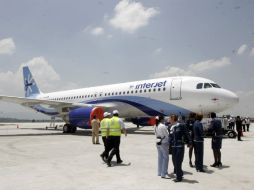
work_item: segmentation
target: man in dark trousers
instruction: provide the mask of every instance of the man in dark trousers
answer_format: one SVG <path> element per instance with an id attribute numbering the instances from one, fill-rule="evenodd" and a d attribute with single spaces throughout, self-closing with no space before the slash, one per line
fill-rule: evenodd
<path id="1" fill-rule="evenodd" d="M 205 172 L 203 168 L 203 163 L 204 147 L 203 126 L 201 122 L 201 121 L 203 118 L 203 116 L 199 114 L 196 115 L 196 120 L 193 127 L 194 137 L 194 145 L 195 161 L 195 165 L 197 172 Z"/>
<path id="2" fill-rule="evenodd" d="M 195 121 L 196 114 L 195 113 L 191 113 L 189 114 L 189 118 L 186 122 L 187 130 L 188 128 L 191 139 L 193 145 L 194 134 L 193 130 L 193 126 Z M 192 147 L 189 147 L 189 165 L 190 167 L 194 167 L 192 163 L 192 158 L 194 146 L 190 146 Z"/>
<path id="3" fill-rule="evenodd" d="M 210 128 L 207 130 L 212 133 L 212 146 L 214 158 L 214 163 L 211 165 L 209 166 L 214 167 L 220 167 L 222 166 L 221 159 L 221 152 L 220 150 L 222 146 L 222 124 L 220 120 L 216 119 L 216 113 L 212 112 L 211 115 L 212 120 L 211 123 Z"/>
<path id="4" fill-rule="evenodd" d="M 118 110 L 114 110 L 113 112 L 113 116 L 110 120 L 109 133 L 109 142 L 112 146 L 113 149 L 110 154 L 107 160 L 107 164 L 110 168 L 111 166 L 111 161 L 114 155 L 116 155 L 117 160 L 117 164 L 121 164 L 123 161 L 121 160 L 119 146 L 120 148 L 120 142 L 122 130 L 125 134 L 126 137 L 127 135 L 124 123 L 123 123 L 122 119 L 119 118 L 119 114 Z"/>
<path id="5" fill-rule="evenodd" d="M 170 129 L 169 140 L 170 144 L 172 147 L 172 159 L 174 167 L 174 173 L 176 173 L 176 179 L 173 181 L 178 182 L 182 181 L 183 176 L 182 165 L 183 160 L 184 156 L 184 142 L 186 142 L 190 148 L 191 145 L 192 147 L 190 136 L 187 129 L 186 125 L 178 122 L 178 118 L 177 115 L 171 115 L 170 118 L 171 127 Z"/>
<path id="6" fill-rule="evenodd" d="M 236 127 L 237 133 L 238 141 L 243 141 L 241 140 L 242 130 L 242 121 L 239 115 L 238 117 L 237 115 L 236 120 Z"/>

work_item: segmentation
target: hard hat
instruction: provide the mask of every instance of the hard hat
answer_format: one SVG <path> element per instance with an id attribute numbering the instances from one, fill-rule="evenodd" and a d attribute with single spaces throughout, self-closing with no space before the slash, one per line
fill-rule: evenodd
<path id="1" fill-rule="evenodd" d="M 118 110 L 114 110 L 113 112 L 113 116 L 115 114 L 119 114 Z"/>
<path id="2" fill-rule="evenodd" d="M 104 115 L 102 116 L 106 117 L 111 114 L 107 112 L 104 112 Z"/>

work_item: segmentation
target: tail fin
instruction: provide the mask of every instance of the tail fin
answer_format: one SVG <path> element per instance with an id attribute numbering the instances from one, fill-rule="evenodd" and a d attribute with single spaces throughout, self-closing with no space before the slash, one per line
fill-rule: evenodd
<path id="1" fill-rule="evenodd" d="M 41 93 L 32 75 L 32 73 L 31 73 L 29 68 L 27 67 L 29 66 L 24 66 L 23 69 L 24 86 L 25 93 L 25 97 L 28 97 L 40 94 Z"/>

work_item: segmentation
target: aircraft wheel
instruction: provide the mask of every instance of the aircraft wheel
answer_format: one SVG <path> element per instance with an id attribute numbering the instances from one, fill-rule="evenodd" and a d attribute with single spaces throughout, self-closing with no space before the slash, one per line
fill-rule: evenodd
<path id="1" fill-rule="evenodd" d="M 235 138 L 236 136 L 235 132 L 231 131 L 229 132 L 228 133 L 228 137 L 231 138 Z"/>
<path id="2" fill-rule="evenodd" d="M 63 126 L 63 133 L 69 133 L 70 131 L 70 125 L 66 124 Z"/>
<path id="3" fill-rule="evenodd" d="M 70 128 L 70 132 L 73 133 L 75 133 L 77 129 L 77 127 L 75 126 L 71 126 Z"/>

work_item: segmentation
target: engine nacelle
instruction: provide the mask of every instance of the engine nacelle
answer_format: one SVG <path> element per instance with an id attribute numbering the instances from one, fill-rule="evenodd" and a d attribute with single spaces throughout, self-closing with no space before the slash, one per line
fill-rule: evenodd
<path id="1" fill-rule="evenodd" d="M 91 120 L 92 120 L 95 115 L 97 119 L 102 120 L 103 118 L 103 114 L 104 112 L 102 108 L 98 107 L 90 108 L 91 107 L 87 107 L 85 108 L 77 108 L 69 112 L 69 123 L 74 126 L 81 128 L 87 129 L 91 128 Z"/>
<path id="2" fill-rule="evenodd" d="M 139 126 L 139 125 L 142 126 L 154 126 L 156 124 L 156 120 L 155 117 L 141 117 L 137 118 L 134 118 L 131 120 L 133 124 L 135 124 Z"/>

